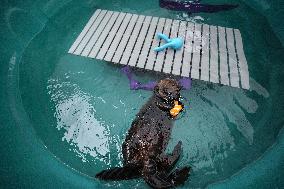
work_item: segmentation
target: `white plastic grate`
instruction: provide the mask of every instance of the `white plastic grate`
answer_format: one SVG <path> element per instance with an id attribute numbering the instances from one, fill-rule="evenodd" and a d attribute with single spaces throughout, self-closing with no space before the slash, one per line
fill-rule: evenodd
<path id="1" fill-rule="evenodd" d="M 140 68 L 150 70 L 202 80 L 245 89 L 249 89 L 249 75 L 247 63 L 243 48 L 243 44 L 241 34 L 238 29 L 227 28 L 223 27 L 204 24 L 200 24 L 177 20 L 119 12 L 97 9 L 84 28 L 70 48 L 68 52 L 72 54 L 89 57 Z M 160 32 L 172 37 L 182 37 L 184 40 L 184 46 L 179 50 L 167 49 L 158 53 L 153 51 L 154 47 L 164 44 L 163 40 L 157 39 L 156 34 Z"/>

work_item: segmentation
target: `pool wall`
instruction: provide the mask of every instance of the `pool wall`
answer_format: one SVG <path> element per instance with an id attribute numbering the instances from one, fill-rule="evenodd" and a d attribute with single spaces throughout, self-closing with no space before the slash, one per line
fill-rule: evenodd
<path id="1" fill-rule="evenodd" d="M 284 41 L 284 27 L 283 23 L 284 15 L 284 1 L 280 0 L 272 0 L 274 1 L 266 0 L 243 0 L 243 2 L 260 13 L 266 18 L 272 29 L 275 33 L 276 35 L 279 39 L 283 47 Z"/>
<path id="2" fill-rule="evenodd" d="M 1 188 L 96 188 L 96 184 L 90 179 L 78 173 L 65 165 L 54 157 L 37 137 L 35 132 L 29 121 L 21 102 L 18 83 L 18 67 L 22 53 L 27 45 L 37 33 L 41 31 L 50 18 L 60 11 L 60 8 L 69 3 L 75 3 L 70 1 L 42 0 L 35 1 L 31 0 L 19 1 L 9 1 L 7 0 L 0 3 L 0 38 L 1 44 L 0 48 L 1 56 L 0 79 L 0 118 L 1 134 L 0 141 L 1 145 L 0 149 L 1 155 L 0 168 L 1 172 L 0 181 Z M 225 181 L 208 186 L 210 188 L 275 188 L 280 186 L 284 186 L 283 179 L 281 181 L 281 173 L 283 173 L 284 161 L 284 131 L 282 129 L 274 145 L 270 148 L 257 160 Z M 266 0 L 245 0 L 244 3 L 256 10 L 266 17 L 272 29 L 278 37 L 283 47 L 284 45 L 284 5 L 283 1 L 279 0 L 270 1 Z M 95 4 L 90 2 L 90 8 L 95 8 Z"/>

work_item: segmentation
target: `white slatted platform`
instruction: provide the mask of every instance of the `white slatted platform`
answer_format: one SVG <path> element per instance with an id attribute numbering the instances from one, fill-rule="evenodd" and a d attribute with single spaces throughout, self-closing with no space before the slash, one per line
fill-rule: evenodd
<path id="1" fill-rule="evenodd" d="M 140 68 L 197 79 L 245 89 L 249 89 L 249 75 L 247 61 L 244 53 L 242 39 L 240 31 L 236 29 L 200 24 L 177 20 L 119 12 L 97 9 L 86 25 L 69 50 L 68 53 L 107 61 Z M 153 48 L 159 46 L 165 42 L 156 38 L 156 34 L 160 32 L 167 35 L 171 38 L 180 37 L 184 38 L 184 45 L 182 49 L 176 51 L 171 49 L 167 49 L 158 53 L 154 52 Z"/>

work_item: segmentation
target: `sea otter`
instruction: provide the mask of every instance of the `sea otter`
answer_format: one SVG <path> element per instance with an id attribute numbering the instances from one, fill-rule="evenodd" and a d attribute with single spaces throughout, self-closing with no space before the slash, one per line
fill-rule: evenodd
<path id="1" fill-rule="evenodd" d="M 172 171 L 173 167 L 180 157 L 182 144 L 180 140 L 171 154 L 164 154 L 169 141 L 174 119 L 169 112 L 174 106 L 174 102 L 179 100 L 181 87 L 176 80 L 167 78 L 158 82 L 154 89 L 153 94 L 145 105 L 141 109 L 132 123 L 122 147 L 123 159 L 123 167 L 117 167 L 107 170 L 102 171 L 96 175 L 96 178 L 103 180 L 120 180 L 137 178 L 142 177 L 152 188 L 170 188 L 184 183 L 188 179 L 190 168 L 189 166 Z"/>

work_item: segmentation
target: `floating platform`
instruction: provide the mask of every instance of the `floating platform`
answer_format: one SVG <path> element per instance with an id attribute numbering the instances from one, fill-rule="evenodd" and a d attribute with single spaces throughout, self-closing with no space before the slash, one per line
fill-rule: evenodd
<path id="1" fill-rule="evenodd" d="M 249 75 L 247 61 L 244 53 L 241 32 L 237 29 L 201 24 L 178 20 L 119 12 L 98 9 L 92 16 L 69 50 L 68 53 L 130 66 L 170 74 L 202 80 L 245 89 L 249 89 Z M 167 49 L 158 53 L 152 50 L 165 42 L 155 37 L 159 32 L 169 36 L 170 38 L 181 37 L 185 40 L 182 49 L 176 51 L 171 49 Z"/>

